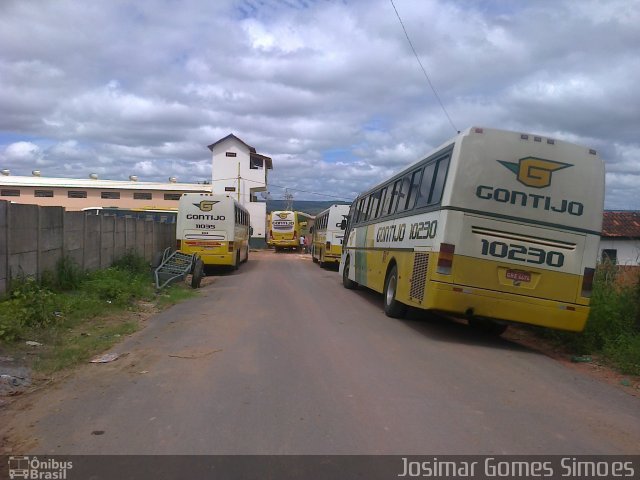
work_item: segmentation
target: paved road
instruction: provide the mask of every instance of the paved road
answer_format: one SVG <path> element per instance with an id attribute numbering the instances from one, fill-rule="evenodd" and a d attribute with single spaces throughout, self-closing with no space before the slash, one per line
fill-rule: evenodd
<path id="1" fill-rule="evenodd" d="M 596 454 L 640 453 L 640 400 L 565 367 L 548 358 L 507 341 L 483 337 L 461 324 L 415 314 L 404 322 L 384 316 L 381 297 L 365 290 L 349 291 L 342 287 L 337 273 L 320 269 L 305 255 L 258 252 L 236 273 L 221 276 L 196 299 L 176 306 L 153 318 L 147 327 L 113 349 L 129 355 L 111 364 L 88 365 L 35 401 L 30 411 L 14 417 L 13 425 L 31 425 L 15 431 L 33 453 L 198 454 L 443 454 L 447 453 Z"/>

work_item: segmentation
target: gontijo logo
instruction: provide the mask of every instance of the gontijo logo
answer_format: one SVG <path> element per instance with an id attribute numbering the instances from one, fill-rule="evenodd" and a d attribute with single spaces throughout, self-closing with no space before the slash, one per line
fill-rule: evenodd
<path id="1" fill-rule="evenodd" d="M 277 214 L 278 217 L 283 220 L 287 218 L 289 215 L 289 213 L 282 212 Z"/>
<path id="2" fill-rule="evenodd" d="M 193 205 L 199 208 L 201 211 L 206 212 L 210 212 L 212 209 L 213 205 L 214 205 L 220 201 L 203 200 L 198 203 L 194 203 Z"/>
<path id="3" fill-rule="evenodd" d="M 504 161 L 498 160 L 498 162 L 516 174 L 519 182 L 527 186 L 537 188 L 542 188 L 547 187 L 551 184 L 552 172 L 569 167 L 574 165 L 532 157 L 521 158 L 518 163 Z"/>

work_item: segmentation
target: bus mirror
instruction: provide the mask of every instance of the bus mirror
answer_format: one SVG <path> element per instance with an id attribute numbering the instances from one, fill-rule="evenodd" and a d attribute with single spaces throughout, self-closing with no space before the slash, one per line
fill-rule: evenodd
<path id="1" fill-rule="evenodd" d="M 347 220 L 345 219 L 343 219 L 340 224 L 340 228 L 341 230 L 345 230 L 347 226 Z"/>
<path id="2" fill-rule="evenodd" d="M 309 233 L 313 233 L 314 227 L 312 226 L 311 228 L 310 226 Z"/>

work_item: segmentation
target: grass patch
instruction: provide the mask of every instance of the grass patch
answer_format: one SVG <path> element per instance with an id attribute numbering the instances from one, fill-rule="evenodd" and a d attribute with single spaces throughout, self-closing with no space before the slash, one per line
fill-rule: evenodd
<path id="1" fill-rule="evenodd" d="M 156 294 L 148 263 L 142 258 L 134 254 L 127 254 L 109 268 L 88 273 L 81 271 L 68 257 L 59 261 L 54 271 L 43 275 L 43 280 L 39 283 L 32 278 L 22 277 L 13 282 L 10 293 L 0 304 L 0 352 L 22 355 L 29 358 L 29 363 L 39 372 L 52 373 L 89 360 L 93 356 L 109 348 L 123 337 L 136 331 L 139 327 L 139 310 L 154 310 L 170 306 L 198 294 L 183 283 L 175 284 Z M 24 341 L 36 341 L 43 345 L 38 347 L 27 347 Z"/>
<path id="2" fill-rule="evenodd" d="M 162 308 L 167 308 L 171 306 L 194 297 L 198 295 L 197 291 L 188 287 L 182 283 L 179 283 L 171 285 L 158 294 L 157 301 L 158 305 Z"/>
<path id="3" fill-rule="evenodd" d="M 640 280 L 633 285 L 618 285 L 615 281 L 615 265 L 605 264 L 599 266 L 594 283 L 590 313 L 585 329 L 580 333 L 575 333 L 537 329 L 539 334 L 552 339 L 566 347 L 572 354 L 583 355 L 597 354 L 625 374 L 640 375 Z"/>
<path id="4" fill-rule="evenodd" d="M 106 350 L 122 339 L 123 336 L 133 333 L 138 330 L 138 322 L 127 320 L 122 320 L 108 323 L 100 322 L 89 322 L 81 327 L 57 334 L 53 342 L 47 343 L 36 359 L 33 366 L 36 371 L 46 374 L 50 374 L 89 360 L 96 354 Z"/>

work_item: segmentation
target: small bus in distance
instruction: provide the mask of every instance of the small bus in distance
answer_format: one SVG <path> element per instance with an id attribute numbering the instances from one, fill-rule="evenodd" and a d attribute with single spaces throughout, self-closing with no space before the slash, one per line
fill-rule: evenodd
<path id="1" fill-rule="evenodd" d="M 232 196 L 201 193 L 187 193 L 180 196 L 176 228 L 177 249 L 184 253 L 191 254 L 197 254 L 202 260 L 205 266 L 230 266 L 237 269 L 241 263 L 246 262 L 249 256 L 250 217 L 246 208 L 240 205 Z"/>
<path id="2" fill-rule="evenodd" d="M 343 240 L 350 206 L 344 205 L 334 204 L 316 216 L 312 234 L 312 259 L 314 263 L 318 263 L 322 267 L 332 264 L 338 265 L 341 257 Z"/>
<path id="3" fill-rule="evenodd" d="M 498 333 L 504 330 L 509 321 L 571 331 L 582 331 L 589 313 L 589 303 L 598 253 L 604 198 L 604 164 L 595 150 L 539 135 L 473 127 L 446 142 L 422 159 L 356 198 L 351 207 L 340 270 L 345 288 L 353 288 L 358 284 L 382 293 L 385 313 L 393 317 L 402 317 L 408 306 L 467 317 L 470 324 Z"/>
<path id="4" fill-rule="evenodd" d="M 269 231 L 269 237 L 273 246 L 275 247 L 275 251 L 278 252 L 284 249 L 301 250 L 300 237 L 305 236 L 309 234 L 309 223 L 314 217 L 306 213 L 295 211 L 273 211 L 271 214 L 271 228 Z"/>

